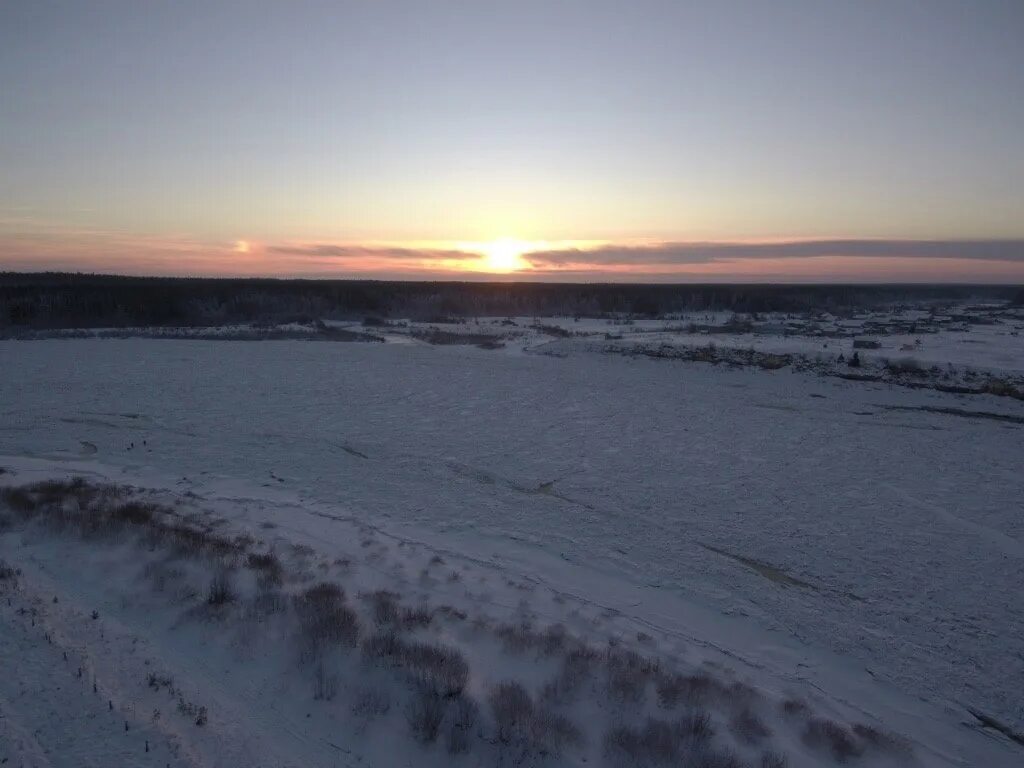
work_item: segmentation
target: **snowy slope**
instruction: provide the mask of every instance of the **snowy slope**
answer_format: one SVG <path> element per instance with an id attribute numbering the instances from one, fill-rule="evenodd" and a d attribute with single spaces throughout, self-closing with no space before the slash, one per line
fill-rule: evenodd
<path id="1" fill-rule="evenodd" d="M 629 359 L 572 351 L 559 358 L 453 347 L 131 340 L 0 342 L 3 377 L 0 392 L 0 480 L 10 484 L 73 471 L 197 498 L 235 524 L 257 532 L 270 523 L 291 543 L 308 543 L 330 561 L 352 544 L 353 526 L 367 526 L 393 553 L 412 544 L 488 575 L 471 606 L 512 617 L 524 601 L 546 622 L 572 623 L 565 600 L 588 619 L 575 629 L 602 640 L 650 635 L 660 655 L 725 665 L 772 696 L 801 695 L 832 716 L 867 720 L 912 738 L 922 764 L 1017 765 L 1022 748 L 979 727 L 968 706 L 1019 728 L 1024 719 L 1018 681 L 1024 676 L 1023 605 L 1013 586 L 1024 576 L 1021 494 L 1022 427 L 1015 422 L 915 410 L 922 406 L 1024 416 L 1024 407 L 1012 399 L 907 390 L 780 371 L 728 370 L 678 362 Z M 328 754 L 297 739 L 281 758 L 331 766 Z M 24 583 L 68 585 L 52 558 Z M 193 758 L 208 761 L 235 743 L 263 746 L 245 733 Z M 124 615 L 116 619 L 151 642 L 143 618 Z M 250 707 L 233 690 L 216 711 Z M 177 743 L 173 731 L 154 735 L 151 746 Z M 397 574 L 385 568 L 374 588 L 393 584 Z M 179 651 L 175 668 L 190 668 L 192 657 Z M 15 718 L 4 719 L 9 732 L 24 733 Z M 247 728 L 257 735 L 269 726 L 257 719 Z M 13 692 L 3 688 L 0 703 L 7 711 Z M 508 580 L 531 585 L 529 593 L 508 586 Z"/>

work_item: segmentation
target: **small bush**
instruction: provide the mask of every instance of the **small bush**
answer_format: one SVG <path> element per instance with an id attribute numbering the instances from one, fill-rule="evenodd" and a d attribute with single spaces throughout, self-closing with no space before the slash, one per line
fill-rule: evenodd
<path id="1" fill-rule="evenodd" d="M 774 752 L 766 752 L 763 753 L 759 764 L 760 768 L 787 768 L 788 762 L 784 755 Z"/>
<path id="2" fill-rule="evenodd" d="M 0 489 L 0 497 L 12 511 L 25 515 L 29 514 L 35 511 L 39 506 L 34 496 L 25 489 L 18 487 Z"/>
<path id="3" fill-rule="evenodd" d="M 147 686 L 155 690 L 159 690 L 161 687 L 166 689 L 173 694 L 175 691 L 172 678 L 166 675 L 161 675 L 151 671 L 147 676 Z"/>
<path id="4" fill-rule="evenodd" d="M 877 750 L 902 755 L 908 755 L 912 753 L 912 748 L 907 740 L 899 736 L 879 730 L 866 724 L 853 724 L 852 729 L 853 733 L 871 747 Z"/>
<path id="5" fill-rule="evenodd" d="M 397 629 L 408 630 L 429 625 L 433 619 L 433 612 L 426 607 L 410 608 L 404 608 L 399 604 L 397 593 L 381 590 L 364 596 L 370 602 L 375 622 L 379 625 L 387 625 Z"/>
<path id="6" fill-rule="evenodd" d="M 709 750 L 698 754 L 695 759 L 691 764 L 696 768 L 746 768 L 745 764 L 733 752 L 725 750 L 723 751 Z"/>
<path id="7" fill-rule="evenodd" d="M 681 718 L 676 727 L 677 733 L 685 746 L 691 749 L 701 748 L 708 744 L 714 735 L 715 731 L 708 713 L 700 711 L 694 711 Z"/>
<path id="8" fill-rule="evenodd" d="M 733 716 L 729 724 L 730 730 L 739 741 L 746 744 L 758 744 L 766 738 L 771 735 L 771 731 L 759 717 L 749 708 L 744 708 Z"/>
<path id="9" fill-rule="evenodd" d="M 1010 381 L 1005 379 L 991 378 L 981 388 L 983 392 L 997 396 L 1010 397 L 1017 399 L 1024 399 L 1024 389 L 1015 385 Z"/>
<path id="10" fill-rule="evenodd" d="M 784 712 L 788 715 L 795 716 L 807 714 L 809 711 L 809 707 L 803 700 L 793 697 L 789 697 L 782 702 L 781 707 Z"/>
<path id="11" fill-rule="evenodd" d="M 613 728 L 606 733 L 604 740 L 604 755 L 619 764 L 666 765 L 676 763 L 679 757 L 680 745 L 677 733 L 664 721 L 649 718 L 642 729 L 623 726 Z"/>
<path id="12" fill-rule="evenodd" d="M 536 646 L 539 641 L 539 637 L 533 630 L 531 625 L 527 623 L 515 625 L 507 623 L 499 624 L 495 631 L 497 636 L 501 641 L 506 652 L 518 654 Z"/>
<path id="13" fill-rule="evenodd" d="M 221 571 L 212 578 L 207 593 L 207 603 L 212 606 L 222 606 L 234 602 L 237 596 L 234 590 L 231 578 L 229 573 L 225 571 Z"/>
<path id="14" fill-rule="evenodd" d="M 447 701 L 435 691 L 429 688 L 418 687 L 408 705 L 406 712 L 411 731 L 416 739 L 423 743 L 432 743 L 437 740 L 447 709 Z"/>
<path id="15" fill-rule="evenodd" d="M 375 687 L 364 687 L 357 690 L 353 699 L 351 706 L 352 713 L 366 719 L 371 719 L 385 715 L 390 711 L 391 701 L 386 691 Z"/>
<path id="16" fill-rule="evenodd" d="M 380 625 L 396 623 L 399 615 L 398 594 L 396 593 L 384 590 L 380 590 L 365 597 L 370 601 L 375 622 Z"/>
<path id="17" fill-rule="evenodd" d="M 315 672 L 314 683 L 314 700 L 332 701 L 335 696 L 338 688 L 338 676 L 327 670 L 322 661 L 317 664 Z"/>
<path id="18" fill-rule="evenodd" d="M 460 652 L 452 648 L 424 643 L 414 643 L 405 646 L 402 655 L 402 662 L 419 684 L 443 697 L 452 697 L 462 692 L 468 679 L 468 664 Z"/>
<path id="19" fill-rule="evenodd" d="M 441 697 L 454 697 L 461 693 L 467 682 L 469 669 L 468 664 L 460 652 L 453 648 L 426 643 L 409 643 L 403 640 L 393 631 L 384 631 L 371 636 L 363 643 L 362 652 L 365 659 L 391 667 L 404 669 L 420 688 L 433 691 Z"/>
<path id="20" fill-rule="evenodd" d="M 804 743 L 810 747 L 821 750 L 828 750 L 836 761 L 845 763 L 848 759 L 862 755 L 863 747 L 848 729 L 833 721 L 820 718 L 811 718 L 807 723 L 801 736 Z"/>
<path id="21" fill-rule="evenodd" d="M 575 699 L 581 689 L 592 676 L 597 657 L 597 652 L 587 646 L 581 646 L 570 651 L 564 656 L 559 670 L 554 679 L 547 683 L 542 690 L 542 698 L 546 701 L 557 703 L 568 703 Z"/>
<path id="22" fill-rule="evenodd" d="M 274 552 L 265 553 L 250 553 L 246 559 L 246 566 L 257 574 L 258 583 L 261 588 L 278 587 L 282 585 L 284 571 L 281 561 Z"/>
<path id="23" fill-rule="evenodd" d="M 449 754 L 460 754 L 468 752 L 473 731 L 478 719 L 479 708 L 474 700 L 461 694 L 451 700 L 448 707 L 443 728 L 445 736 L 445 745 Z"/>
<path id="24" fill-rule="evenodd" d="M 111 516 L 127 524 L 137 526 L 147 525 L 153 522 L 154 515 L 160 511 L 160 507 L 156 504 L 146 503 L 135 501 L 130 501 L 119 505 L 112 510 Z"/>
<path id="25" fill-rule="evenodd" d="M 625 651 L 610 649 L 607 658 L 608 671 L 607 687 L 610 697 L 617 701 L 637 703 L 644 699 L 648 683 L 658 677 L 659 664 L 632 651 Z"/>
<path id="26" fill-rule="evenodd" d="M 327 644 L 338 644 L 350 647 L 357 646 L 359 634 L 359 623 L 357 615 L 345 602 L 345 592 L 339 585 L 328 582 L 322 582 L 309 588 L 294 598 L 294 606 L 299 620 L 301 635 L 307 644 L 307 649 L 311 655 L 317 656 Z"/>
<path id="27" fill-rule="evenodd" d="M 926 373 L 920 364 L 915 358 L 910 357 L 906 357 L 898 360 L 886 360 L 885 367 L 889 373 L 895 375 L 921 376 Z"/>
<path id="28" fill-rule="evenodd" d="M 500 742 L 506 743 L 527 738 L 531 729 L 533 716 L 533 703 L 524 687 L 519 682 L 505 682 L 498 685 L 491 694 L 489 701 L 497 729 L 497 736 Z"/>
<path id="29" fill-rule="evenodd" d="M 392 630 L 377 633 L 365 639 L 362 645 L 362 654 L 365 659 L 392 666 L 397 666 L 401 664 L 406 645 Z"/>
<path id="30" fill-rule="evenodd" d="M 557 755 L 568 745 L 582 743 L 582 735 L 578 728 L 565 717 L 545 709 L 535 707 L 528 693 L 520 683 L 511 681 L 499 684 L 491 693 L 490 704 L 496 727 L 498 740 L 505 745 L 511 745 L 527 754 Z"/>

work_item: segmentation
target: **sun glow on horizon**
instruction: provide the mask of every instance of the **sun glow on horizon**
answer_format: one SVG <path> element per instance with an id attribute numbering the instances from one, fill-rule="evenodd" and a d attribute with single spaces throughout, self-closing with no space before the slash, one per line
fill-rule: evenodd
<path id="1" fill-rule="evenodd" d="M 523 254 L 536 249 L 532 243 L 509 238 L 501 238 L 480 245 L 480 251 L 484 258 L 484 267 L 486 271 L 498 273 L 506 273 L 518 271 L 530 266 L 528 262 L 523 259 Z"/>

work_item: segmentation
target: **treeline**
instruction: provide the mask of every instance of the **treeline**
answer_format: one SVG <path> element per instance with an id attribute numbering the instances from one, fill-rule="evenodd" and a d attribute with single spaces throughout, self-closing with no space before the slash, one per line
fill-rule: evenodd
<path id="1" fill-rule="evenodd" d="M 245 323 L 307 322 L 319 319 L 406 318 L 421 320 L 475 316 L 601 316 L 615 313 L 650 316 L 689 311 L 727 310 L 740 313 L 828 311 L 841 314 L 857 308 L 980 300 L 1015 300 L 1024 304 L 1024 290 L 1018 287 L 986 286 L 762 285 L 701 284 L 646 285 L 628 284 L 493 283 L 181 278 L 146 278 L 64 273 L 0 273 L 0 329 L 84 328 L 142 326 L 200 326 Z"/>

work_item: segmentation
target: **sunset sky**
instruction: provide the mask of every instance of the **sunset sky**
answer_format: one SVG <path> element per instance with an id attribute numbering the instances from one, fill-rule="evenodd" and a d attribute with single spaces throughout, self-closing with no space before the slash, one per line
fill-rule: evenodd
<path id="1" fill-rule="evenodd" d="M 1024 282 L 1024 4 L 1021 0 L 657 2 L 426 2 L 7 1 L 0 4 L 0 271 L 74 270 L 139 274 L 475 279 L 610 280 Z"/>

